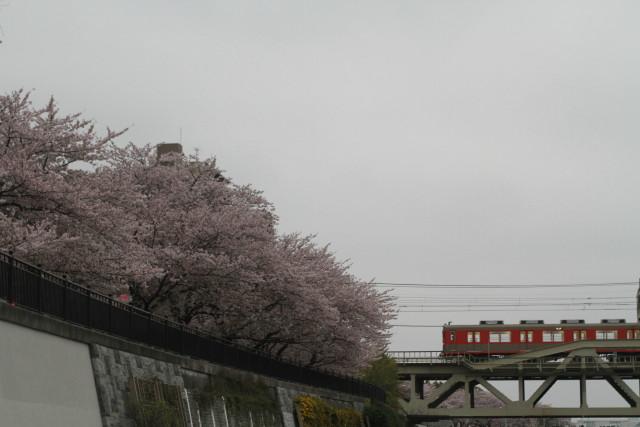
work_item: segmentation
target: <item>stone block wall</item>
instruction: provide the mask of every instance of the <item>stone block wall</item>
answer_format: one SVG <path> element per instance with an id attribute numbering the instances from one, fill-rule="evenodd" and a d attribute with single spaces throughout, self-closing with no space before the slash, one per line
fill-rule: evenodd
<path id="1" fill-rule="evenodd" d="M 192 427 L 296 427 L 294 400 L 302 394 L 320 397 L 335 406 L 350 407 L 362 412 L 366 399 L 344 393 L 276 379 L 218 365 L 154 348 L 7 304 L 0 300 L 0 324 L 11 324 L 24 327 L 12 341 L 13 346 L 4 346 L 0 352 L 0 360 L 4 356 L 5 376 L 21 371 L 23 363 L 28 374 L 35 367 L 45 368 L 55 362 L 56 351 L 63 352 L 47 340 L 46 335 L 62 343 L 60 348 L 75 348 L 58 365 L 58 371 L 51 369 L 56 375 L 36 375 L 39 386 L 30 387 L 32 391 L 56 389 L 57 393 L 43 393 L 42 400 L 64 400 L 75 389 L 81 390 L 63 405 L 49 405 L 50 415 L 37 422 L 9 422 L 14 427 L 27 427 L 59 425 L 87 425 L 99 425 L 98 408 L 103 427 L 134 427 L 134 421 L 129 418 L 128 405 L 131 378 L 153 379 L 181 390 L 191 411 Z M 270 415 L 227 410 L 224 400 L 218 398 L 210 408 L 199 408 L 193 392 L 202 389 L 210 382 L 222 377 L 233 378 L 245 383 L 259 382 L 267 386 L 277 403 L 279 413 Z M 47 351 L 20 349 L 21 354 L 28 354 L 30 358 L 11 356 L 10 350 L 20 342 L 19 337 L 31 344 L 47 347 Z M 66 381 L 73 383 L 61 391 L 59 382 L 45 379 L 66 374 Z M 65 373 L 65 365 L 73 366 L 73 377 Z M 78 422 L 79 413 L 95 420 Z M 34 330 L 42 334 L 38 339 L 30 338 Z M 32 396 L 24 399 L 30 403 L 40 402 Z M 0 407 L 2 403 L 3 389 L 0 381 Z M 22 412 L 33 416 L 39 411 Z M 4 401 L 18 402 L 16 397 Z M 79 369 L 86 364 L 86 373 Z M 24 373 L 22 380 L 29 376 Z"/>
<path id="2" fill-rule="evenodd" d="M 130 378 L 134 377 L 141 378 L 157 379 L 166 384 L 175 385 L 185 388 L 180 368 L 173 364 L 98 345 L 92 344 L 90 348 L 91 361 L 103 423 L 103 427 L 134 427 L 135 423 L 128 418 L 127 404 L 129 397 Z"/>
<path id="3" fill-rule="evenodd" d="M 197 360 L 173 356 L 171 361 L 163 360 L 91 343 L 90 353 L 102 419 L 104 427 L 135 427 L 127 406 L 130 396 L 131 378 L 152 379 L 171 385 L 178 386 L 183 393 L 185 410 L 194 427 L 296 427 L 295 398 L 302 394 L 320 397 L 335 406 L 352 408 L 362 412 L 365 402 L 361 398 L 333 391 L 282 381 Z M 211 381 L 215 382 L 218 375 L 249 383 L 259 381 L 267 386 L 271 390 L 280 410 L 279 414 L 258 411 L 234 410 L 222 399 L 216 399 L 212 405 L 201 408 L 194 396 L 197 390 L 201 390 Z"/>

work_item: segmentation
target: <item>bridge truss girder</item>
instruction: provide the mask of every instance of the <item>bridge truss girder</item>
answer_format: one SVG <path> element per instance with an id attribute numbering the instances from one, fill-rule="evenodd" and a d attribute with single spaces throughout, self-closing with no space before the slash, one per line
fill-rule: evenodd
<path id="1" fill-rule="evenodd" d="M 543 361 L 530 358 L 524 360 L 519 356 L 511 359 L 505 358 L 498 362 L 472 363 L 463 361 L 455 366 L 447 366 L 441 363 L 431 369 L 424 366 L 420 369 L 406 365 L 400 367 L 411 384 L 409 401 L 402 399 L 400 403 L 410 419 L 417 422 L 428 419 L 457 418 L 473 418 L 550 417 L 556 418 L 579 417 L 640 417 L 640 396 L 628 386 L 624 379 L 640 379 L 640 367 L 611 363 L 597 353 L 595 347 L 590 347 L 586 344 L 567 353 L 559 353 L 556 362 L 550 362 L 548 350 Z M 539 402 L 558 380 L 579 380 L 580 406 L 575 408 L 561 408 L 537 406 Z M 587 403 L 587 381 L 591 379 L 606 380 L 630 407 L 589 407 Z M 482 387 L 502 402 L 503 406 L 499 408 L 475 408 L 474 393 L 477 386 Z M 491 380 L 518 380 L 518 396 L 517 400 L 508 397 L 489 382 Z M 464 405 L 460 408 L 446 408 L 438 407 L 452 394 L 462 389 L 464 393 Z M 432 379 L 446 379 L 445 382 L 434 390 L 427 397 L 423 395 L 424 381 Z M 525 399 L 525 380 L 544 380 L 529 397 Z M 566 350 L 559 347 L 558 352 Z"/>

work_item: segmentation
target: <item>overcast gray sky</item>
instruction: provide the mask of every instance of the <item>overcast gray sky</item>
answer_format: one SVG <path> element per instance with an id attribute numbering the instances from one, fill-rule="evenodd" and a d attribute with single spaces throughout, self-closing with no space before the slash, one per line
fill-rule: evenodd
<path id="1" fill-rule="evenodd" d="M 640 171 L 637 164 L 640 157 L 640 1 L 553 1 L 372 1 L 237 1 L 11 0 L 0 9 L 3 42 L 0 46 L 0 90 L 30 89 L 39 103 L 53 93 L 66 112 L 81 112 L 102 126 L 131 129 L 123 139 L 141 143 L 177 140 L 181 128 L 185 147 L 219 159 L 220 166 L 238 183 L 252 183 L 277 206 L 281 231 L 317 232 L 319 243 L 330 242 L 339 257 L 353 260 L 353 272 L 362 278 L 396 282 L 511 284 L 635 281 L 640 273 Z M 485 317 L 516 321 L 523 317 L 553 320 L 572 316 L 597 321 L 603 317 L 635 317 L 631 306 L 614 312 L 532 312 L 402 313 L 396 324 L 474 323 Z M 634 296 L 635 287 L 548 290 L 400 290 L 399 295 L 473 298 L 505 296 Z M 392 349 L 436 349 L 441 346 L 439 329 L 395 328 Z"/>

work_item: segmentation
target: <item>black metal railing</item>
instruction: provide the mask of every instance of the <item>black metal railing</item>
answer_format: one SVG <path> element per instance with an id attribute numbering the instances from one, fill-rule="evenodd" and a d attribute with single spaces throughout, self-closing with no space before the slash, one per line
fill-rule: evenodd
<path id="1" fill-rule="evenodd" d="M 90 290 L 18 259 L 7 253 L 0 252 L 0 299 L 73 323 L 145 344 L 231 367 L 281 379 L 329 389 L 383 401 L 385 397 L 384 391 L 377 387 L 354 378 L 325 370 L 307 368 L 289 360 L 277 359 L 267 354 L 226 342 L 200 330 L 179 324 Z"/>

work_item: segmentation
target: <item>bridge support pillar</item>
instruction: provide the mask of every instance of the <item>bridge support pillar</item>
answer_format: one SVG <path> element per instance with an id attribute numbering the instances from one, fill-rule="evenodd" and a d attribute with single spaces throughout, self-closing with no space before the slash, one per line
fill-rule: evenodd
<path id="1" fill-rule="evenodd" d="M 475 387 L 476 383 L 473 381 L 466 381 L 465 384 L 464 407 L 467 408 L 474 408 L 474 399 L 475 399 L 474 395 Z"/>
<path id="2" fill-rule="evenodd" d="M 410 402 L 417 401 L 417 400 L 422 398 L 423 394 L 423 390 L 419 390 L 419 386 L 422 386 L 417 379 L 416 375 L 412 374 L 410 376 Z"/>
<path id="3" fill-rule="evenodd" d="M 640 340 L 611 342 L 602 340 L 593 342 L 587 340 L 569 344 L 565 344 L 507 357 L 476 361 L 472 358 L 447 358 L 430 356 L 422 363 L 412 362 L 400 366 L 402 379 L 411 378 L 411 403 L 400 399 L 400 404 L 412 421 L 441 419 L 534 417 L 539 418 L 554 417 L 561 418 L 584 417 L 640 417 L 640 395 L 627 384 L 628 379 L 640 380 Z M 579 407 L 553 408 L 538 404 L 557 381 L 565 380 L 579 381 Z M 627 402 L 628 407 L 589 407 L 587 385 L 588 380 L 606 380 L 611 386 L 613 392 Z M 503 403 L 500 408 L 475 407 L 475 385 L 485 390 Z M 518 399 L 511 399 L 489 381 L 513 380 L 518 382 Z M 462 407 L 451 408 L 441 404 L 460 388 L 464 391 Z M 601 352 L 607 349 L 618 349 L 618 346 L 630 350 L 631 355 L 623 355 L 616 358 L 604 358 Z M 425 379 L 439 380 L 439 386 L 431 388 L 427 395 L 420 397 L 420 390 Z M 530 390 L 530 397 L 526 396 L 526 382 L 541 379 L 543 383 Z"/>
<path id="4" fill-rule="evenodd" d="M 518 380 L 518 399 L 521 403 L 525 401 L 525 381 L 523 377 L 519 377 Z"/>

